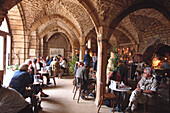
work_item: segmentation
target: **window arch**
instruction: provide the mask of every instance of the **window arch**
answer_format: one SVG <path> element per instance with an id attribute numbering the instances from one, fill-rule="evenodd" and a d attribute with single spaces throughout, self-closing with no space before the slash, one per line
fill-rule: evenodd
<path id="1" fill-rule="evenodd" d="M 11 36 L 9 27 L 8 20 L 7 18 L 4 18 L 4 22 L 3 20 L 1 27 L 0 25 L 0 63 L 1 61 L 0 66 L 0 80 L 3 81 L 3 74 L 6 73 L 6 67 L 10 65 L 11 63 L 11 59 L 10 61 L 11 57 Z"/>

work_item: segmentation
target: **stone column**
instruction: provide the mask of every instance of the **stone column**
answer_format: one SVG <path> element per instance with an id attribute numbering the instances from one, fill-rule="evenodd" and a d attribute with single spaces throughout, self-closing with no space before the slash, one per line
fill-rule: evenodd
<path id="1" fill-rule="evenodd" d="M 106 75 L 107 59 L 107 45 L 108 41 L 107 38 L 108 28 L 106 27 L 99 27 L 99 32 L 97 34 L 98 51 L 98 56 L 97 71 L 97 85 L 96 89 L 97 87 L 96 92 L 96 99 L 95 101 L 97 106 L 99 103 L 99 102 L 101 94 L 100 82 L 104 83 L 103 84 L 103 87 L 105 87 L 106 81 Z"/>
<path id="2" fill-rule="evenodd" d="M 74 58 L 75 54 L 76 47 L 72 46 L 72 60 Z"/>
<path id="3" fill-rule="evenodd" d="M 80 50 L 79 57 L 79 61 L 84 60 L 85 50 L 85 45 L 80 45 Z"/>

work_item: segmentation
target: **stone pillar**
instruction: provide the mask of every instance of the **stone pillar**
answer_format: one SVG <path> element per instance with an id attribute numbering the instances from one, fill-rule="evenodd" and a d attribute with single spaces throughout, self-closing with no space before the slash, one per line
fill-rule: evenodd
<path id="1" fill-rule="evenodd" d="M 79 57 L 79 61 L 84 60 L 85 50 L 85 45 L 80 45 L 80 50 Z"/>
<path id="2" fill-rule="evenodd" d="M 97 71 L 97 85 L 96 89 L 97 87 L 96 92 L 96 99 L 95 101 L 97 106 L 99 104 L 101 93 L 100 82 L 104 83 L 103 84 L 103 87 L 105 87 L 106 83 L 106 75 L 107 59 L 107 42 L 108 42 L 107 38 L 108 28 L 106 27 L 99 27 L 99 32 L 97 34 L 98 51 L 98 56 Z"/>
<path id="3" fill-rule="evenodd" d="M 72 59 L 73 59 L 75 55 L 75 51 L 76 49 L 73 45 L 72 48 Z"/>
<path id="4" fill-rule="evenodd" d="M 88 48 L 91 49 L 91 37 L 88 41 Z"/>

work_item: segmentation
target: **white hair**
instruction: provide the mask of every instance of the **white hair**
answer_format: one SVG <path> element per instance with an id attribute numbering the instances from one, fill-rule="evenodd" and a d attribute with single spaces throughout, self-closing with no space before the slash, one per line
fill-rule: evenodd
<path id="1" fill-rule="evenodd" d="M 26 71 L 28 68 L 28 64 L 24 63 L 20 65 L 19 68 L 21 70 L 22 70 Z"/>
<path id="2" fill-rule="evenodd" d="M 24 63 L 28 64 L 31 60 L 32 63 L 32 60 L 30 59 L 26 59 Z"/>
<path id="3" fill-rule="evenodd" d="M 145 69 L 147 74 L 151 73 L 151 69 L 152 70 L 150 67 L 146 67 Z"/>

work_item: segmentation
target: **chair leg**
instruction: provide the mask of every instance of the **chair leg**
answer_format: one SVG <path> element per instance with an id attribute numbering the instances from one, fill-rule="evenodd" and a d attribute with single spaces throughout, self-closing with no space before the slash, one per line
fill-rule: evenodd
<path id="1" fill-rule="evenodd" d="M 114 100 L 112 100 L 113 108 L 113 113 L 114 113 Z"/>
<path id="2" fill-rule="evenodd" d="M 46 76 L 45 75 L 46 79 L 46 85 L 48 85 L 48 77 Z"/>
<path id="3" fill-rule="evenodd" d="M 87 100 L 88 98 L 89 93 L 87 89 Z"/>
<path id="4" fill-rule="evenodd" d="M 73 100 L 74 100 L 77 90 L 77 86 L 76 89 L 74 93 Z"/>
<path id="5" fill-rule="evenodd" d="M 74 85 L 73 90 L 73 94 L 76 86 Z"/>
<path id="6" fill-rule="evenodd" d="M 144 113 L 146 113 L 146 104 L 144 104 Z"/>
<path id="7" fill-rule="evenodd" d="M 101 99 L 100 104 L 98 110 L 98 112 L 96 113 L 99 113 L 101 106 L 103 102 L 103 99 Z"/>
<path id="8" fill-rule="evenodd" d="M 81 87 L 79 90 L 79 94 L 78 98 L 77 103 L 79 103 L 79 101 L 81 93 Z"/>
<path id="9" fill-rule="evenodd" d="M 55 75 L 53 78 L 54 84 L 56 87 Z"/>

